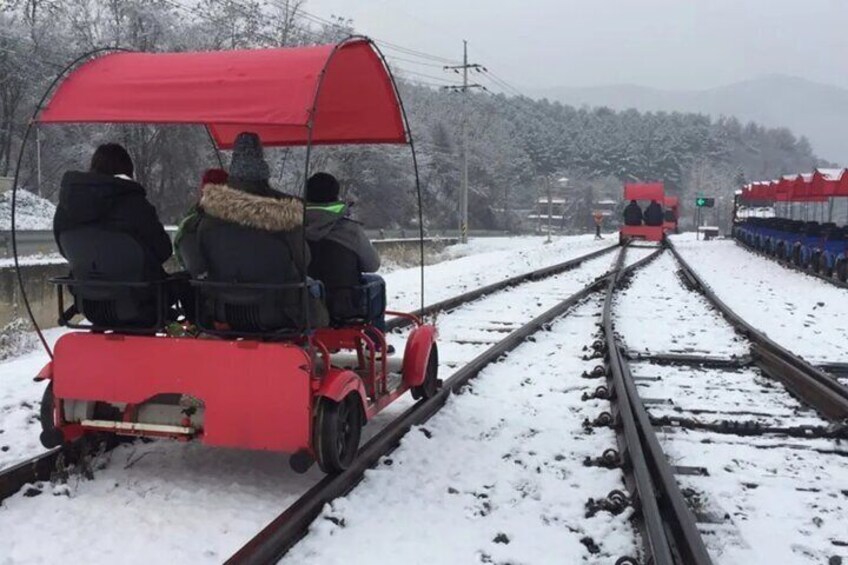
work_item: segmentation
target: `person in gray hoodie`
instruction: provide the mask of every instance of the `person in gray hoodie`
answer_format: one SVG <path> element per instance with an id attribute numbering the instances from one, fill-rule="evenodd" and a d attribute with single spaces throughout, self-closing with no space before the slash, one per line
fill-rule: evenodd
<path id="1" fill-rule="evenodd" d="M 306 190 L 306 238 L 310 248 L 312 260 L 309 265 L 309 276 L 323 282 L 326 290 L 326 302 L 332 321 L 340 324 L 363 317 L 364 309 L 367 309 L 366 320 L 383 332 L 385 328 L 385 281 L 374 272 L 380 268 L 380 257 L 364 231 L 361 224 L 350 217 L 348 205 L 339 199 L 340 187 L 338 180 L 331 174 L 319 172 L 308 178 Z M 365 296 L 357 289 L 363 285 L 367 288 Z"/>

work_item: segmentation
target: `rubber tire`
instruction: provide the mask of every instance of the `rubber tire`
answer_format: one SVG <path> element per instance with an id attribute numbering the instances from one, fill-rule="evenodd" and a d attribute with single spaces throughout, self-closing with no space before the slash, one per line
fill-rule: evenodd
<path id="1" fill-rule="evenodd" d="M 436 395 L 440 387 L 440 383 L 438 377 L 438 370 L 439 358 L 437 345 L 434 343 L 429 354 L 425 371 L 425 377 L 422 384 L 411 388 L 411 392 L 413 399 L 429 399 Z"/>
<path id="2" fill-rule="evenodd" d="M 835 274 L 838 281 L 844 282 L 848 282 L 848 260 L 844 259 L 836 259 Z"/>
<path id="3" fill-rule="evenodd" d="M 357 393 L 350 393 L 340 403 L 327 398 L 321 398 L 316 411 L 314 431 L 314 449 L 318 466 L 327 474 L 338 474 L 347 469 L 354 460 L 358 451 L 363 423 L 363 413 L 360 399 Z"/>
<path id="4" fill-rule="evenodd" d="M 60 429 L 56 429 L 54 418 L 54 399 L 52 382 L 50 382 L 45 389 L 42 398 L 40 409 L 40 419 L 42 430 L 40 434 L 40 440 L 43 446 L 49 449 L 64 444 L 64 436 Z"/>

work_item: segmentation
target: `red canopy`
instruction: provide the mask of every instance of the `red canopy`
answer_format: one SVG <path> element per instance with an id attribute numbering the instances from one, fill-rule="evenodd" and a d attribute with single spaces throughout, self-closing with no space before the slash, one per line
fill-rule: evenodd
<path id="1" fill-rule="evenodd" d="M 774 196 L 776 201 L 786 201 L 790 200 L 792 188 L 797 177 L 789 175 L 786 175 L 779 180 L 776 187 Z"/>
<path id="2" fill-rule="evenodd" d="M 338 45 L 292 48 L 174 53 L 114 53 L 100 57 L 80 66 L 63 81 L 38 119 L 41 123 L 122 123 L 199 124 L 207 126 L 219 147 L 229 148 L 240 131 L 256 131 L 267 146 L 305 145 L 309 139 L 310 118 L 314 117 L 312 144 L 379 143 L 407 143 L 398 99 L 387 68 L 369 39 L 352 39 Z"/>
<path id="3" fill-rule="evenodd" d="M 676 208 L 679 204 L 679 198 L 676 196 L 664 196 L 664 207 L 669 208 Z"/>
<path id="4" fill-rule="evenodd" d="M 812 176 L 810 192 L 812 196 L 828 198 L 836 195 L 841 179 L 845 175 L 843 169 L 816 169 Z"/>
<path id="5" fill-rule="evenodd" d="M 661 203 L 664 199 L 664 187 L 663 183 L 628 183 L 624 185 L 624 196 L 625 200 L 656 200 Z"/>

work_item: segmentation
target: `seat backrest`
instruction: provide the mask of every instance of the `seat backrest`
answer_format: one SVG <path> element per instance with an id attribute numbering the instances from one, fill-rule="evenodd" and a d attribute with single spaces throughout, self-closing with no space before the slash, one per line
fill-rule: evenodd
<path id="1" fill-rule="evenodd" d="M 211 218 L 206 218 L 201 221 L 198 231 L 198 239 L 200 254 L 207 269 L 207 280 L 216 283 L 227 283 L 226 287 L 209 288 L 201 286 L 201 316 L 228 325 L 232 330 L 250 332 L 271 332 L 286 329 L 297 329 L 303 326 L 305 318 L 303 310 L 303 288 L 277 289 L 258 289 L 245 286 L 250 284 L 273 285 L 301 284 L 303 279 L 292 258 L 292 253 L 286 240 L 277 234 Z"/>
<path id="2" fill-rule="evenodd" d="M 360 287 L 361 283 L 361 270 L 358 258 L 355 252 L 335 241 L 325 239 L 315 242 L 310 242 L 311 261 L 309 267 L 309 277 L 319 280 L 324 284 L 326 295 L 326 303 L 331 319 L 337 322 L 361 318 L 367 315 L 363 301 Z"/>
<path id="3" fill-rule="evenodd" d="M 84 227 L 60 233 L 59 243 L 69 263 L 74 284 L 70 286 L 77 308 L 94 326 L 108 328 L 152 327 L 157 320 L 156 287 L 136 288 L 119 285 L 103 285 L 87 286 L 86 282 L 107 282 L 128 283 L 151 282 L 160 279 L 161 268 L 153 264 L 143 246 L 129 234 L 97 227 Z"/>
<path id="4" fill-rule="evenodd" d="M 178 253 L 184 264 L 186 269 L 193 277 L 197 277 L 206 271 L 206 265 L 200 252 L 197 231 L 186 232 L 179 241 Z"/>

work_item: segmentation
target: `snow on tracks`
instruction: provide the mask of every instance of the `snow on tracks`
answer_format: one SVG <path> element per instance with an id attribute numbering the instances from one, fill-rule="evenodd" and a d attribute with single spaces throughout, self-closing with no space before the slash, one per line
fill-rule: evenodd
<path id="1" fill-rule="evenodd" d="M 687 290 L 679 283 L 676 273 L 678 266 L 671 253 L 666 252 L 656 260 L 633 275 L 628 286 L 616 292 L 615 305 L 616 329 L 630 350 L 642 353 L 682 353 L 731 357 L 748 354 L 747 345 L 710 305 L 704 297 Z"/>
<path id="2" fill-rule="evenodd" d="M 731 240 L 695 241 L 687 235 L 673 237 L 675 247 L 698 274 L 727 305 L 750 324 L 787 349 L 811 362 L 840 362 L 848 358 L 848 291 L 784 267 L 779 264 L 746 251 Z"/>
<path id="3" fill-rule="evenodd" d="M 608 408 L 606 400 L 581 401 L 582 393 L 592 391 L 596 383 L 579 377 L 596 363 L 582 360 L 583 349 L 592 339 L 600 314 L 600 302 L 594 298 L 507 356 L 503 362 L 487 367 L 464 393 L 451 398 L 445 407 L 424 426 L 407 434 L 398 450 L 368 474 L 361 487 L 330 505 L 305 539 L 292 549 L 283 563 L 350 563 L 351 556 L 367 554 L 369 563 L 444 563 L 507 562 L 534 563 L 609 562 L 620 555 L 635 553 L 636 535 L 628 521 L 629 511 L 617 516 L 604 512 L 585 518 L 585 503 L 589 497 L 602 498 L 612 489 L 624 489 L 621 472 L 583 466 L 584 457 L 595 457 L 616 443 L 613 430 L 596 429 L 587 435 L 581 422 Z"/>

